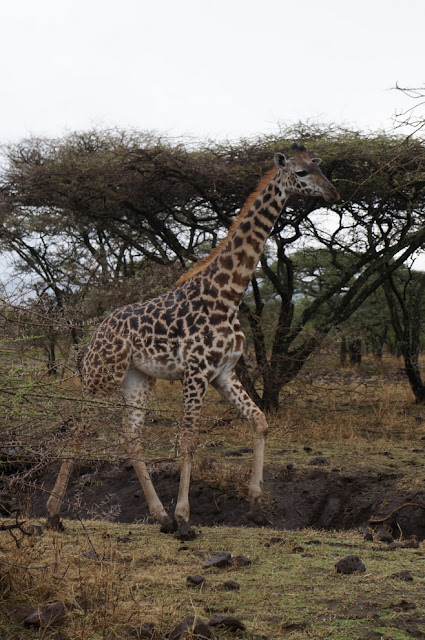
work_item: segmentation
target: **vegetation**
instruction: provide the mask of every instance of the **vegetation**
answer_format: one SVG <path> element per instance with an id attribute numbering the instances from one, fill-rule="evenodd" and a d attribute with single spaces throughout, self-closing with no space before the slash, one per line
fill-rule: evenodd
<path id="1" fill-rule="evenodd" d="M 299 126 L 282 130 L 279 136 L 222 143 L 191 144 L 133 132 L 101 131 L 73 134 L 62 140 L 30 139 L 5 148 L 7 163 L 0 182 L 0 240 L 2 248 L 15 256 L 16 270 L 23 276 L 31 272 L 33 289 L 37 297 L 30 304 L 49 318 L 43 337 L 51 374 L 56 371 L 56 350 L 67 334 L 75 346 L 82 338 L 85 321 L 101 316 L 114 302 L 111 292 L 128 288 L 127 283 L 139 283 L 154 266 L 171 269 L 161 286 L 170 286 L 174 275 L 214 247 L 269 164 L 275 150 L 288 148 L 292 139 L 303 139 L 314 153 L 322 157 L 324 170 L 342 193 L 342 203 L 330 210 L 319 200 L 290 200 L 274 231 L 257 276 L 253 279 L 250 298 L 240 308 L 250 332 L 255 360 L 253 368 L 247 359 L 240 360 L 238 374 L 258 404 L 269 411 L 278 409 L 280 390 L 291 381 L 328 333 L 348 320 L 387 279 L 421 248 L 425 239 L 423 145 L 417 140 L 385 135 L 367 135 L 334 127 Z M 274 299 L 275 322 L 264 327 L 265 295 Z M 150 287 L 141 288 L 138 298 L 156 293 L 149 277 Z M 324 265 L 329 277 L 322 277 Z"/>
<path id="2" fill-rule="evenodd" d="M 424 633 L 423 582 L 418 575 L 418 562 L 422 559 L 422 552 L 414 549 L 403 549 L 389 552 L 382 543 L 365 542 L 361 534 L 325 533 L 310 530 L 282 534 L 277 531 L 222 528 L 204 529 L 201 537 L 183 547 L 171 537 L 160 535 L 149 527 L 92 523 L 70 523 L 66 534 L 48 533 L 37 539 L 24 538 L 18 548 L 10 536 L 2 534 L 1 547 L 7 550 L 8 564 L 2 564 L 1 588 L 9 611 L 14 603 L 14 614 L 2 617 L 1 628 L 3 637 L 13 640 L 51 639 L 55 638 L 89 640 L 138 637 L 137 630 L 147 623 L 155 624 L 156 638 L 164 637 L 187 615 L 196 615 L 207 622 L 216 615 L 232 615 L 242 620 L 247 630 L 236 637 L 302 640 L 306 638 L 334 638 L 340 640 L 376 636 L 398 640 L 420 636 Z M 66 606 L 64 621 L 40 631 L 24 627 L 19 621 L 32 608 L 39 604 L 41 595 L 43 602 L 59 598 Z M 243 554 L 251 560 L 251 566 L 202 570 L 202 563 L 214 553 L 225 549 L 233 555 Z M 352 575 L 336 574 L 335 562 L 350 554 L 357 554 L 366 566 L 366 572 Z M 189 587 L 186 581 L 190 575 L 204 575 L 207 584 L 203 587 Z M 411 570 L 413 581 L 407 582 L 392 578 L 395 573 Z M 226 591 L 223 585 L 228 580 L 237 581 L 240 590 Z M 217 631 L 221 638 L 234 638 L 234 633 L 221 629 Z"/>
<path id="3" fill-rule="evenodd" d="M 393 479 L 397 491 L 376 504 L 384 517 L 411 495 L 423 509 L 423 300 L 424 276 L 415 262 L 425 243 L 424 145 L 418 138 L 363 134 L 338 128 L 300 125 L 280 131 L 280 135 L 225 143 L 176 141 L 145 133 L 102 131 L 74 134 L 60 140 L 29 139 L 3 149 L 7 159 L 0 175 L 0 247 L 12 259 L 22 287 L 7 285 L 1 307 L 0 404 L 4 419 L 0 435 L 2 486 L 0 494 L 0 628 L 5 639 L 106 640 L 141 636 L 140 625 L 152 622 L 161 638 L 189 613 L 208 620 L 217 614 L 231 614 L 243 619 L 246 638 L 374 638 L 400 639 L 425 636 L 423 597 L 423 541 L 414 548 L 391 548 L 378 541 L 367 542 L 359 531 L 257 529 L 204 527 L 201 536 L 183 546 L 150 525 L 83 521 L 69 522 L 65 533 L 25 534 L 43 522 L 26 519 L 27 501 L 55 462 L 71 454 L 87 465 L 122 464 L 124 455 L 115 435 L 121 412 L 114 399 L 91 402 L 90 433 L 74 447 L 71 426 L 82 407 L 77 363 L 91 327 L 112 308 L 168 290 L 183 271 L 218 243 L 277 149 L 287 149 L 292 139 L 302 139 L 313 154 L 322 157 L 324 171 L 341 191 L 342 203 L 327 210 L 319 200 L 291 200 L 275 230 L 240 310 L 250 344 L 237 372 L 255 400 L 269 412 L 270 432 L 266 456 L 268 474 L 264 498 L 272 513 L 274 474 L 311 473 L 313 454 L 326 460 L 323 474 L 350 483 L 360 476 L 370 484 Z M 232 459 L 228 452 L 251 444 L 250 428 L 210 390 L 206 397 L 195 480 L 242 501 L 246 495 L 249 456 Z M 180 386 L 159 382 L 142 438 L 149 462 L 158 469 L 178 463 Z M 208 571 L 209 588 L 188 588 L 186 577 L 203 572 L 201 562 L 222 548 L 249 556 L 252 566 Z M 23 615 L 41 603 L 58 599 L 66 606 L 64 622 L 41 630 L 22 626 Z M 366 564 L 366 572 L 345 577 L 335 572 L 335 561 L 354 552 Z M 115 518 L 115 506 L 106 494 L 100 510 L 103 518 Z M 240 591 L 225 591 L 222 583 L 230 578 L 240 583 Z M 410 569 L 414 580 L 406 583 L 391 576 Z M 78 511 L 80 495 L 77 490 L 73 502 Z M 219 637 L 233 637 L 229 631 L 219 630 Z M 285 527 L 284 514 L 275 525 Z"/>

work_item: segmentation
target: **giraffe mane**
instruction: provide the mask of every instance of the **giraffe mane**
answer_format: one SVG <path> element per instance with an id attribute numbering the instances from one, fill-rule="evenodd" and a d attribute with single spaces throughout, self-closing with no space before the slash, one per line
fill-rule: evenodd
<path id="1" fill-rule="evenodd" d="M 255 190 L 247 198 L 242 208 L 229 229 L 227 234 L 213 250 L 210 254 L 195 264 L 185 273 L 180 277 L 176 284 L 178 286 L 201 272 L 220 254 L 228 240 L 235 232 L 240 222 L 245 216 L 251 207 L 258 195 L 262 192 L 265 187 L 276 174 L 278 170 L 275 166 L 267 172 L 259 181 Z"/>

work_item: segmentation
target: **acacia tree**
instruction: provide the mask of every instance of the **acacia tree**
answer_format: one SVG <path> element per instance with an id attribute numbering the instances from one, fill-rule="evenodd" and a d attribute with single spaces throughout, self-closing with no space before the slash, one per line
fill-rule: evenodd
<path id="1" fill-rule="evenodd" d="M 423 148 L 419 142 L 381 135 L 367 136 L 333 127 L 298 127 L 281 131 L 280 135 L 232 143 L 184 144 L 143 134 L 115 132 L 94 132 L 73 135 L 60 141 L 29 140 L 7 148 L 8 165 L 2 176 L 0 187 L 0 235 L 3 247 L 14 252 L 33 270 L 40 254 L 55 267 L 52 273 L 38 270 L 39 277 L 51 291 L 64 288 L 65 273 L 72 273 L 69 259 L 78 264 L 75 281 L 67 289 L 80 291 L 95 273 L 104 286 L 135 275 L 145 260 L 158 264 L 179 264 L 183 269 L 219 241 L 262 174 L 268 169 L 275 150 L 288 149 L 293 138 L 305 141 L 310 151 L 323 158 L 324 171 L 342 193 L 342 203 L 330 210 L 318 199 L 291 199 L 273 230 L 271 240 L 241 311 L 250 329 L 255 355 L 254 370 L 242 358 L 237 372 L 258 404 L 269 411 L 278 407 L 280 390 L 295 376 L 329 330 L 348 319 L 377 288 L 425 242 Z M 306 301 L 301 313 L 294 313 L 300 269 L 296 257 L 312 248 L 326 253 L 334 277 L 321 283 L 319 271 L 312 269 L 310 284 L 315 283 L 315 295 Z M 274 296 L 278 312 L 271 338 L 267 341 L 264 318 L 264 290 Z"/>
<path id="2" fill-rule="evenodd" d="M 423 327 L 425 314 L 425 301 L 424 297 L 425 287 L 425 273 L 416 271 L 409 264 L 389 275 L 384 284 L 384 290 L 393 327 L 404 362 L 405 370 L 413 393 L 417 403 L 423 403 L 425 399 L 425 386 L 422 379 L 419 363 L 419 357 L 421 346 L 421 332 Z"/>

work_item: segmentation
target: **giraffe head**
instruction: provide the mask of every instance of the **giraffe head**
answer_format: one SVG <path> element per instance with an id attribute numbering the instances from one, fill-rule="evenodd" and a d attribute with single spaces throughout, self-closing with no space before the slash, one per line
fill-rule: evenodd
<path id="1" fill-rule="evenodd" d="M 281 153 L 275 153 L 275 163 L 279 171 L 278 179 L 282 184 L 287 194 L 300 194 L 308 196 L 322 196 L 327 202 L 337 202 L 340 198 L 339 193 L 322 172 L 319 166 L 321 160 L 318 158 L 310 158 L 304 145 L 300 145 L 293 143 L 292 148 L 295 156 L 287 158 Z"/>

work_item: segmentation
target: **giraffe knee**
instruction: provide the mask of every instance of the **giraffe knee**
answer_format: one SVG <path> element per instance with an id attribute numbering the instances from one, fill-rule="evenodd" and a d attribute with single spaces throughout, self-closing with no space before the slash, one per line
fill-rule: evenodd
<path id="1" fill-rule="evenodd" d="M 255 413 L 252 419 L 252 425 L 255 437 L 263 438 L 267 436 L 268 432 L 268 424 L 264 414 L 262 411 L 258 410 L 258 413 Z"/>

